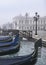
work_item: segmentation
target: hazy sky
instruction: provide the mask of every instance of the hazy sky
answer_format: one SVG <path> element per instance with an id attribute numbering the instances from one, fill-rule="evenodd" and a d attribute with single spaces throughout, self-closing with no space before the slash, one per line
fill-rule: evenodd
<path id="1" fill-rule="evenodd" d="M 34 13 L 37 11 L 40 15 L 41 16 L 46 16 L 46 7 L 45 9 L 46 5 L 46 0 L 0 0 L 0 25 L 1 25 L 8 22 L 12 22 L 12 18 L 15 16 L 20 14 L 25 15 L 26 12 L 29 13 L 30 16 L 34 16 Z"/>

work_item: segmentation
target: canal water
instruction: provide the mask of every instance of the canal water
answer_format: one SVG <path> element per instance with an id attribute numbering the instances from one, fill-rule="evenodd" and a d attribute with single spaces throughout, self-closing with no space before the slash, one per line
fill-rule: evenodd
<path id="1" fill-rule="evenodd" d="M 3 57 L 1 58 L 6 57 L 8 58 L 9 57 L 13 58 L 11 57 L 20 56 L 27 55 L 31 54 L 34 50 L 34 42 L 26 41 L 21 41 L 20 44 L 20 48 L 19 52 L 18 52 L 15 54 L 8 55 L 2 56 L 0 56 L 0 58 Z M 35 65 L 46 65 L 46 48 L 44 47 L 42 47 L 41 52 L 41 57 L 38 57 L 38 59 Z"/>
<path id="2" fill-rule="evenodd" d="M 35 65 L 46 65 L 46 48 L 42 47 L 41 53 L 41 57 L 39 58 L 38 56 L 38 59 Z"/>
<path id="3" fill-rule="evenodd" d="M 21 41 L 21 46 L 23 46 L 24 51 L 23 49 L 20 53 L 20 55 L 22 51 L 22 55 L 24 55 L 32 53 L 34 50 L 34 42 L 24 41 L 22 43 Z M 35 65 L 46 65 L 46 48 L 44 47 L 42 47 L 41 52 L 41 56 L 39 58 L 39 55 L 37 61 Z"/>

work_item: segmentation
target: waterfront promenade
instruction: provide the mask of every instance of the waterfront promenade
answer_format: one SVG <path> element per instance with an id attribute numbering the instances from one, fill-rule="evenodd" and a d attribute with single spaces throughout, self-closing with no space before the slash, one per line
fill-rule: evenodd
<path id="1" fill-rule="evenodd" d="M 35 35 L 35 31 L 33 31 L 33 33 L 32 37 L 36 39 L 42 38 L 43 41 L 46 41 L 46 31 L 38 31 L 38 35 Z"/>

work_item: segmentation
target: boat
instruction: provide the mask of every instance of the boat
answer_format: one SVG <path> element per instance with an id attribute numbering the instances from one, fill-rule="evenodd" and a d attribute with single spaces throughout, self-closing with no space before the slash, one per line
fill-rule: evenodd
<path id="1" fill-rule="evenodd" d="M 9 36 L 0 36 L 0 43 L 9 42 L 13 40 L 13 37 Z"/>
<path id="2" fill-rule="evenodd" d="M 8 57 L 0 57 L 0 65 L 32 65 L 36 63 L 38 55 L 38 48 L 40 47 L 41 49 L 42 45 L 42 39 L 40 39 L 36 41 L 34 46 L 34 50 L 31 54 L 22 56 L 16 56 L 11 58 L 10 56 Z"/>
<path id="3" fill-rule="evenodd" d="M 19 51 L 20 46 L 19 35 L 18 33 L 15 38 L 15 39 L 10 42 L 0 43 L 0 55 L 4 55 L 14 53 L 18 51 Z"/>
<path id="4" fill-rule="evenodd" d="M 16 36 L 19 32 L 19 30 L 3 30 L 3 34 L 1 35 L 0 36 L 0 43 L 11 42 L 12 41 L 14 36 Z M 14 34 L 12 35 L 13 34 L 10 35 L 8 34 L 12 32 Z M 5 33 L 5 34 L 4 35 L 4 33 Z"/>

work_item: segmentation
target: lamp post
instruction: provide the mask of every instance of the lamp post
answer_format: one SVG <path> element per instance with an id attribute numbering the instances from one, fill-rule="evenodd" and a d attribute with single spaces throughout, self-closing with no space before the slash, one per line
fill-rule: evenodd
<path id="1" fill-rule="evenodd" d="M 36 26 L 35 31 L 35 35 L 37 35 L 37 22 L 39 18 L 39 16 L 37 12 L 36 11 L 34 18 L 33 16 L 34 20 L 35 22 L 36 20 Z"/>

